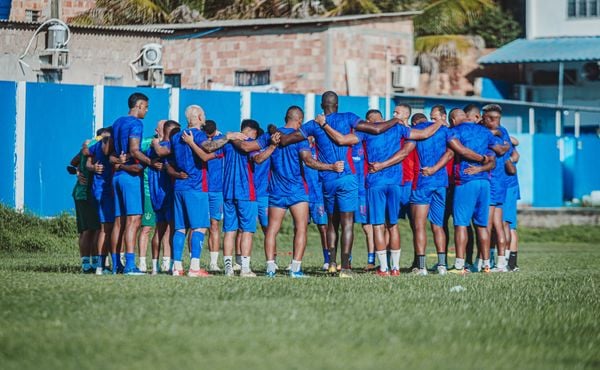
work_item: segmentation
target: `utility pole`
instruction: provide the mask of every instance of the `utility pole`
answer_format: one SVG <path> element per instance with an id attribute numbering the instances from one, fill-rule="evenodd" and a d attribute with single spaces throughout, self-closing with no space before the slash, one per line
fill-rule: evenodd
<path id="1" fill-rule="evenodd" d="M 51 0 L 51 18 L 58 19 L 59 19 L 60 0 Z"/>

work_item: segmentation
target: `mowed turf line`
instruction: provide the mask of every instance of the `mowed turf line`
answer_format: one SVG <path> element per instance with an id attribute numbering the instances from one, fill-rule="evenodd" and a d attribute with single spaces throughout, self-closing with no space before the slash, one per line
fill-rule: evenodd
<path id="1" fill-rule="evenodd" d="M 322 260 L 315 232 L 311 232 L 305 266 L 312 278 L 295 281 L 287 277 L 249 279 L 215 277 L 208 279 L 175 278 L 168 276 L 125 277 L 79 275 L 74 239 L 62 252 L 0 252 L 0 369 L 71 369 L 94 368 L 120 369 L 181 368 L 204 369 L 239 368 L 335 369 L 394 368 L 600 368 L 600 295 L 598 291 L 600 252 L 596 228 L 567 228 L 540 234 L 535 230 L 522 229 L 523 242 L 519 260 L 522 272 L 511 274 L 418 277 L 406 274 L 397 278 L 383 278 L 362 273 L 353 281 L 327 277 L 318 271 Z M 288 262 L 291 225 L 287 222 L 279 244 L 281 268 Z M 364 266 L 364 239 L 357 234 L 354 265 L 357 270 Z M 404 248 L 401 264 L 407 268 L 412 259 L 406 225 L 402 224 Z M 253 264 L 254 269 L 264 271 L 261 238 L 257 234 Z M 531 234 L 540 240 L 578 240 L 586 243 L 535 243 L 530 241 Z M 463 292 L 450 292 L 455 285 L 465 288 Z"/>

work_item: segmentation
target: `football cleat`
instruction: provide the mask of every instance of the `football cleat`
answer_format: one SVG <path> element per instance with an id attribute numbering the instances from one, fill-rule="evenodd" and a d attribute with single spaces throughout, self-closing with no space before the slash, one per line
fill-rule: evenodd
<path id="1" fill-rule="evenodd" d="M 240 271 L 241 269 L 241 265 L 237 264 L 239 263 L 234 263 L 233 266 L 233 270 L 236 271 Z"/>
<path id="2" fill-rule="evenodd" d="M 341 269 L 339 275 L 340 278 L 354 278 L 355 274 L 351 269 Z"/>
<path id="3" fill-rule="evenodd" d="M 375 264 L 370 263 L 364 268 L 365 272 L 367 272 L 374 271 L 376 268 Z"/>
<path id="4" fill-rule="evenodd" d="M 303 273 L 304 272 L 300 270 L 296 272 L 291 271 L 289 272 L 289 276 L 292 278 L 308 278 L 308 275 L 306 275 Z"/>
<path id="5" fill-rule="evenodd" d="M 391 270 L 390 275 L 393 276 L 400 276 L 400 272 L 399 269 L 394 268 L 394 269 Z"/>
<path id="6" fill-rule="evenodd" d="M 209 266 L 209 270 L 207 271 L 212 272 L 221 272 L 221 270 L 218 265 L 219 264 L 210 264 Z"/>
<path id="7" fill-rule="evenodd" d="M 447 274 L 447 270 L 446 266 L 442 265 L 438 265 L 437 268 L 437 273 L 442 276 Z"/>
<path id="8" fill-rule="evenodd" d="M 193 270 L 190 269 L 187 274 L 188 277 L 210 277 L 213 275 L 210 275 L 207 271 L 203 269 Z"/>
<path id="9" fill-rule="evenodd" d="M 258 276 L 252 271 L 245 271 L 247 272 L 241 271 L 239 276 L 245 278 L 250 278 Z"/>
<path id="10" fill-rule="evenodd" d="M 386 270 L 387 271 L 382 271 L 379 269 L 377 269 L 375 273 L 378 276 L 382 277 L 386 277 L 390 276 L 390 272 Z"/>
<path id="11" fill-rule="evenodd" d="M 322 267 L 322 271 L 328 271 L 329 267 L 329 263 L 324 263 Z"/>
<path id="12" fill-rule="evenodd" d="M 508 270 L 506 266 L 502 266 L 496 265 L 497 266 L 492 269 L 491 268 L 491 272 L 498 273 L 508 272 Z"/>
<path id="13" fill-rule="evenodd" d="M 174 269 L 172 271 L 172 276 L 183 276 L 185 275 L 185 271 L 184 270 L 180 270 Z"/>
<path id="14" fill-rule="evenodd" d="M 334 263 L 329 264 L 328 273 L 333 274 L 337 274 L 338 270 L 337 265 Z"/>
<path id="15" fill-rule="evenodd" d="M 123 272 L 124 275 L 133 276 L 142 276 L 146 274 L 145 272 L 141 271 L 136 267 L 129 269 L 124 269 Z"/>
<path id="16" fill-rule="evenodd" d="M 270 278 L 274 278 L 276 275 L 276 271 L 266 271 L 265 276 Z"/>

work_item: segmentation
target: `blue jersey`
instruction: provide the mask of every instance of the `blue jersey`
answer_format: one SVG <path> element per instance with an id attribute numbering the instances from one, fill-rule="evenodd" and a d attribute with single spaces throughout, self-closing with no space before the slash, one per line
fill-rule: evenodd
<path id="1" fill-rule="evenodd" d="M 319 171 L 309 167 L 302 162 L 304 177 L 307 184 L 309 197 L 309 202 L 314 203 L 323 203 L 323 193 L 322 184 L 319 179 Z M 310 148 L 313 159 L 317 160 L 317 151 L 314 145 Z"/>
<path id="2" fill-rule="evenodd" d="M 112 184 L 113 168 L 108 156 L 103 153 L 102 148 L 102 142 L 100 141 L 89 147 L 89 151 L 92 158 L 92 163 L 102 164 L 104 166 L 102 174 L 94 173 L 92 185 L 92 192 L 95 198 L 98 199 L 103 196 L 112 196 L 113 189 Z"/>
<path id="3" fill-rule="evenodd" d="M 184 172 L 189 176 L 185 179 L 175 179 L 174 190 L 181 191 L 193 190 L 206 192 L 208 191 L 207 164 L 195 155 L 189 145 L 181 138 L 184 131 L 192 134 L 195 142 L 198 146 L 208 139 L 204 132 L 196 128 L 191 128 L 177 133 L 171 137 L 171 148 L 176 169 Z"/>
<path id="4" fill-rule="evenodd" d="M 307 139 L 297 143 L 275 149 L 271 156 L 271 179 L 269 185 L 269 193 L 278 196 L 288 196 L 296 194 L 307 194 L 308 191 L 306 182 L 302 174 L 300 153 L 303 151 L 311 151 Z M 295 132 L 293 128 L 280 127 L 278 130 L 283 134 L 289 134 Z"/>
<path id="5" fill-rule="evenodd" d="M 495 168 L 491 172 L 491 180 L 498 189 L 506 188 L 507 176 L 505 169 L 505 161 L 509 159 L 510 157 L 511 150 L 509 150 L 503 155 L 496 157 L 496 164 Z M 510 141 L 510 137 L 507 131 L 504 127 L 500 126 L 498 129 L 501 134 L 500 139 L 508 144 Z"/>
<path id="6" fill-rule="evenodd" d="M 358 185 L 358 189 L 359 195 L 366 195 L 366 177 L 368 173 L 368 164 L 365 160 L 365 143 L 362 141 L 352 147 L 352 158 L 356 172 L 357 179 Z"/>
<path id="7" fill-rule="evenodd" d="M 269 184 L 271 176 L 271 157 L 266 159 L 266 160 L 259 164 L 253 162 L 254 167 L 256 194 L 257 197 L 265 197 L 269 195 Z M 258 139 L 264 143 L 263 149 L 269 144 L 270 136 L 267 132 Z"/>
<path id="8" fill-rule="evenodd" d="M 223 163 L 224 153 L 222 148 L 214 152 L 217 157 L 207 162 L 208 170 L 208 192 L 223 192 Z M 214 137 L 213 136 L 212 140 L 222 139 L 225 135 L 218 135 Z"/>
<path id="9" fill-rule="evenodd" d="M 364 141 L 366 145 L 365 161 L 370 162 L 382 162 L 390 158 L 400 149 L 402 138 L 409 138 L 411 129 L 401 124 L 396 124 L 385 132 L 378 135 L 370 134 L 362 132 L 355 132 L 360 141 Z M 368 174 L 366 180 L 366 188 L 375 186 L 401 184 L 402 180 L 402 162 L 394 165 L 377 172 Z"/>
<path id="10" fill-rule="evenodd" d="M 328 164 L 332 164 L 338 161 L 344 161 L 344 170 L 341 174 L 334 171 L 320 171 L 319 175 L 322 182 L 330 182 L 347 175 L 354 175 L 356 172 L 352 158 L 352 147 L 348 146 L 341 146 L 334 143 L 316 121 L 312 120 L 301 126 L 300 131 L 305 138 L 313 136 L 318 149 L 318 161 Z M 361 120 L 358 116 L 352 113 L 332 113 L 326 117 L 327 124 L 343 135 L 349 134 Z"/>
<path id="11" fill-rule="evenodd" d="M 449 130 L 446 126 L 441 126 L 434 135 L 424 140 L 416 141 L 416 149 L 419 161 L 419 169 L 417 177 L 416 189 L 432 189 L 448 186 L 448 175 L 445 166 L 431 176 L 422 176 L 420 170 L 422 167 L 432 167 L 440 160 L 447 150 L 447 145 Z M 422 130 L 434 124 L 433 122 L 424 122 L 415 126 L 414 129 Z"/>
<path id="12" fill-rule="evenodd" d="M 513 175 L 506 174 L 506 187 L 509 188 L 519 185 L 518 180 L 518 172 Z M 508 155 L 505 160 L 508 160 L 512 154 L 515 149 L 511 142 L 510 147 L 511 145 L 511 147 L 507 153 Z M 515 167 L 516 169 L 516 163 L 515 165 L 514 163 Z M 504 164 L 502 167 L 504 168 Z"/>
<path id="13" fill-rule="evenodd" d="M 488 129 L 480 125 L 470 122 L 465 122 L 449 130 L 448 141 L 455 139 L 459 140 L 462 145 L 481 155 L 494 155 L 494 153 L 489 149 L 501 141 L 493 135 Z M 471 166 L 482 166 L 477 162 L 468 160 L 459 156 L 455 156 L 454 165 L 454 177 L 456 186 L 472 180 L 489 180 L 490 174 L 486 171 L 471 175 L 465 174 L 463 171 Z"/>
<path id="14" fill-rule="evenodd" d="M 155 211 L 161 210 L 165 206 L 171 205 L 173 201 L 173 179 L 167 174 L 166 169 L 159 171 L 152 167 L 148 167 L 147 171 L 149 192 L 150 197 L 153 209 Z M 159 157 L 153 147 L 151 145 L 146 154 L 150 159 L 155 159 Z M 160 146 L 170 148 L 171 146 L 169 141 L 160 142 Z M 161 162 L 165 163 L 164 158 Z"/>
<path id="15" fill-rule="evenodd" d="M 223 198 L 227 200 L 256 200 L 257 196 L 255 180 L 255 171 L 254 164 L 250 160 L 248 153 L 238 149 L 231 143 L 227 143 L 223 148 L 224 153 L 223 172 Z M 269 138 L 265 135 L 263 135 L 256 140 L 261 148 L 267 147 Z"/>
<path id="16" fill-rule="evenodd" d="M 141 141 L 143 132 L 143 124 L 141 120 L 132 116 L 124 116 L 117 119 L 113 124 L 113 139 L 115 152 L 117 156 L 123 153 L 127 154 L 130 152 L 129 139 L 137 139 Z M 127 161 L 128 165 L 136 163 L 135 159 L 131 158 Z M 117 171 L 115 175 L 116 176 L 123 173 L 128 173 L 125 171 Z"/>

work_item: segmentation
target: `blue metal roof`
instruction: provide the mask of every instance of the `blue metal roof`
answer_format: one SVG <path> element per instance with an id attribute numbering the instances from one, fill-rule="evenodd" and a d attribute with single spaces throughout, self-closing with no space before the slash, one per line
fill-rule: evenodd
<path id="1" fill-rule="evenodd" d="M 517 39 L 505 45 L 493 52 L 479 59 L 477 63 L 484 64 L 503 64 L 557 62 L 580 61 L 600 60 L 600 37 L 561 37 L 559 38 L 544 38 L 528 40 L 526 39 Z"/>

